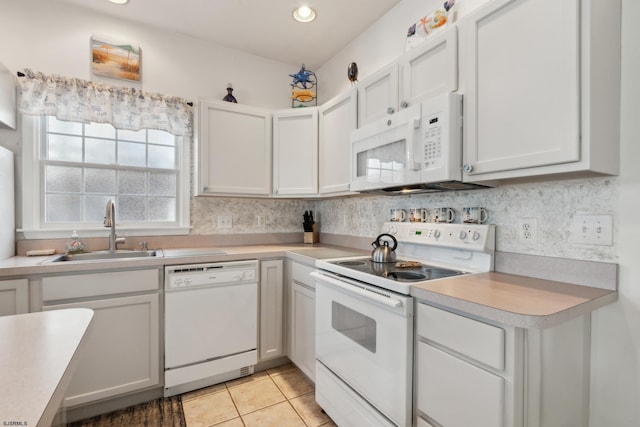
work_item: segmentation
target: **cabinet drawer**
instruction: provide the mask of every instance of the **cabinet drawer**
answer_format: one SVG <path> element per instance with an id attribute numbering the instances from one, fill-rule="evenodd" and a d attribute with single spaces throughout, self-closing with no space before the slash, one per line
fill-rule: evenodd
<path id="1" fill-rule="evenodd" d="M 504 371 L 505 361 L 505 331 L 498 327 L 474 320 L 420 303 L 418 303 L 417 326 L 418 335 L 489 366 Z"/>
<path id="2" fill-rule="evenodd" d="M 295 262 L 292 265 L 292 279 L 293 281 L 308 287 L 315 289 L 315 282 L 310 275 L 311 272 L 315 271 L 315 267 L 311 267 Z"/>
<path id="3" fill-rule="evenodd" d="M 455 357 L 420 341 L 418 345 L 418 354 L 417 403 L 418 409 L 440 425 L 448 427 L 500 427 L 504 425 L 503 415 L 505 406 L 504 386 L 505 382 L 503 378 Z"/>
<path id="4" fill-rule="evenodd" d="M 138 270 L 96 273 L 46 277 L 42 278 L 42 292 L 44 301 L 89 297 L 146 291 L 159 291 L 159 269 L 149 269 L 147 270 Z"/>

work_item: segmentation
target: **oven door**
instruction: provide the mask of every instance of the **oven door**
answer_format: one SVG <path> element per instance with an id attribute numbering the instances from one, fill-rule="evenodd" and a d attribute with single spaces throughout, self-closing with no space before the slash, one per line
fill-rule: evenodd
<path id="1" fill-rule="evenodd" d="M 342 380 L 352 390 L 398 426 L 411 426 L 413 334 L 413 305 L 411 297 L 398 294 L 352 280 L 325 273 L 313 272 L 316 282 L 316 360 Z M 324 408 L 330 415 L 332 409 Z M 320 389 L 317 394 L 324 393 Z"/>

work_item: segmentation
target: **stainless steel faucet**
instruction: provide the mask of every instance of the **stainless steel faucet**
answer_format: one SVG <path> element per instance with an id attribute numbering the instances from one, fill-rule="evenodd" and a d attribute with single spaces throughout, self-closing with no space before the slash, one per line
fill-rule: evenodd
<path id="1" fill-rule="evenodd" d="M 118 238 L 116 232 L 115 217 L 116 219 L 115 208 L 115 201 L 112 199 L 108 199 L 106 206 L 106 214 L 104 222 L 104 227 L 110 227 L 109 244 L 109 252 L 114 253 L 117 249 L 117 244 L 125 242 L 125 238 Z"/>

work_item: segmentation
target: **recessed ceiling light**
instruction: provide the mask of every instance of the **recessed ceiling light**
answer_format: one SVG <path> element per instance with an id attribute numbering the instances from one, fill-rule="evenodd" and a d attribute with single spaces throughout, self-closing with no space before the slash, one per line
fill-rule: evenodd
<path id="1" fill-rule="evenodd" d="M 313 21 L 316 17 L 316 13 L 314 9 L 310 7 L 306 6 L 301 6 L 293 11 L 293 16 L 295 20 L 299 22 L 306 23 Z"/>
<path id="2" fill-rule="evenodd" d="M 108 0 L 111 2 L 115 4 L 123 5 L 127 3 L 128 3 L 129 0 Z"/>

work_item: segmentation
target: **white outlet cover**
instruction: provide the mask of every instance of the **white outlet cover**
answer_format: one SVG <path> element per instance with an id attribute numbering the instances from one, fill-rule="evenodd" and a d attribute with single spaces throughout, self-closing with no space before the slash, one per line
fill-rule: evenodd
<path id="1" fill-rule="evenodd" d="M 537 243 L 537 218 L 519 218 L 517 228 L 518 226 L 517 232 L 518 242 L 525 245 L 532 245 Z"/>

